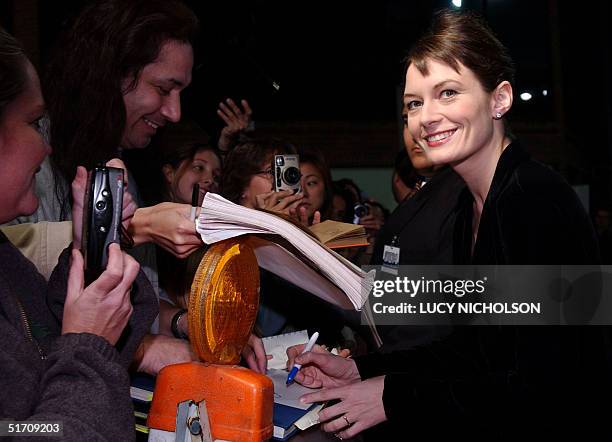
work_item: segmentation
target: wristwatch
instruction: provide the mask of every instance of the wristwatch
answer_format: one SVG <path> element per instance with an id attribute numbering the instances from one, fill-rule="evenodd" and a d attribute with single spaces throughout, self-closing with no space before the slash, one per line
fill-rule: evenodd
<path id="1" fill-rule="evenodd" d="M 176 338 L 183 339 L 188 339 L 188 335 L 180 331 L 178 327 L 179 322 L 183 316 L 187 313 L 187 309 L 182 309 L 177 312 L 176 312 L 171 321 L 171 329 L 172 333 Z"/>

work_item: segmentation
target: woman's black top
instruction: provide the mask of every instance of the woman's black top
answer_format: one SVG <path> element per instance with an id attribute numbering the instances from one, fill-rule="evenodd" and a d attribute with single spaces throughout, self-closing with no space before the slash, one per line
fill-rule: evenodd
<path id="1" fill-rule="evenodd" d="M 609 424 L 610 381 L 612 377 L 609 327 L 590 326 L 464 326 L 455 328 L 451 335 L 439 341 L 412 350 L 372 354 L 356 359 L 362 379 L 386 374 L 383 400 L 387 416 L 396 433 L 406 439 L 423 435 L 436 440 L 441 437 L 468 437 L 472 439 L 505 440 L 518 436 L 553 437 L 588 436 L 607 431 L 608 439 L 612 433 Z M 499 264 L 599 264 L 599 256 L 595 234 L 585 211 L 572 188 L 554 171 L 531 159 L 518 143 L 514 142 L 504 150 L 498 163 L 489 193 L 485 202 L 473 255 L 471 256 L 472 197 L 466 189 L 461 197 L 455 229 L 454 250 L 456 263 Z"/>

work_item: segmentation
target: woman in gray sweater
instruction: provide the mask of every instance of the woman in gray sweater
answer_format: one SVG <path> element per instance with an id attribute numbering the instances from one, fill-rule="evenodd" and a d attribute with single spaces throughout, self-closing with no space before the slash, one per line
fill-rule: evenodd
<path id="1" fill-rule="evenodd" d="M 48 284 L 32 264 L 0 232 L 0 420 L 27 422 L 43 421 L 61 423 L 63 440 L 129 440 L 134 438 L 133 412 L 129 394 L 129 379 L 126 369 L 139 342 L 157 313 L 155 296 L 148 281 L 139 272 L 138 264 L 114 245 L 110 248 L 107 268 L 97 280 L 85 288 L 83 278 L 83 258 L 76 247 L 68 247 L 61 256 Z M 0 223 L 36 211 L 38 199 L 34 192 L 36 172 L 50 149 L 41 135 L 39 126 L 44 110 L 44 104 L 36 71 L 14 38 L 0 28 L 0 184 Z M 72 185 L 75 199 L 83 196 L 85 185 L 82 172 Z M 80 228 L 73 231 L 75 245 L 80 243 Z M 46 426 L 47 430 L 54 431 L 58 426 Z"/>

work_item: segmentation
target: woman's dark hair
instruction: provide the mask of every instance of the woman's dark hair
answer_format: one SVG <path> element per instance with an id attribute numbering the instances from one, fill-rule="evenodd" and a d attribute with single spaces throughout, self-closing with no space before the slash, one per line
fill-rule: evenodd
<path id="1" fill-rule="evenodd" d="M 351 223 L 353 222 L 354 214 L 354 208 L 356 201 L 352 192 L 335 181 L 332 184 L 332 205 L 333 203 L 333 196 L 338 196 L 344 200 L 346 207 L 342 221 L 342 222 Z"/>
<path id="2" fill-rule="evenodd" d="M 273 155 L 290 154 L 295 154 L 296 150 L 293 145 L 286 143 L 279 139 L 271 138 L 258 138 L 244 141 L 238 144 L 226 157 L 223 169 L 221 184 L 221 195 L 235 203 L 239 203 L 244 190 L 248 187 L 252 177 L 267 167 L 267 165 L 272 166 Z"/>
<path id="3" fill-rule="evenodd" d="M 314 166 L 318 171 L 323 179 L 324 189 L 324 198 L 322 207 L 318 209 L 321 215 L 321 220 L 327 219 L 331 216 L 333 200 L 333 193 L 331 173 L 324 156 L 318 149 L 310 147 L 311 148 L 298 148 L 298 153 L 300 157 L 300 164 L 308 163 Z"/>
<path id="4" fill-rule="evenodd" d="M 61 39 L 61 43 L 51 60 L 45 79 L 49 115 L 51 122 L 50 137 L 54 150 L 52 158 L 64 179 L 70 182 L 74 176 L 77 164 L 89 168 L 116 156 L 126 123 L 126 112 L 122 96 L 136 87 L 140 75 L 144 67 L 156 60 L 164 42 L 172 40 L 193 44 L 198 28 L 198 20 L 191 10 L 178 0 L 103 0 L 95 3 L 85 9 L 77 18 L 69 32 Z M 56 178 L 56 194 L 65 211 L 69 202 L 64 201 L 63 188 Z M 125 88 L 124 81 L 129 80 Z"/>
<path id="5" fill-rule="evenodd" d="M 363 198 L 361 190 L 357 184 L 351 179 L 347 178 L 342 178 L 334 182 L 339 186 L 350 191 L 354 196 L 353 200 L 356 198 L 355 204 L 363 202 Z"/>
<path id="6" fill-rule="evenodd" d="M 503 80 L 513 83 L 515 71 L 514 64 L 506 48 L 496 37 L 484 20 L 476 14 L 469 12 L 452 11 L 445 9 L 435 14 L 430 30 L 416 42 L 408 54 L 406 62 L 406 69 L 413 64 L 424 75 L 428 75 L 428 60 L 437 60 L 449 66 L 459 73 L 459 63 L 472 70 L 487 92 L 492 92 Z"/>
<path id="7" fill-rule="evenodd" d="M 384 220 L 382 221 L 386 222 L 388 218 L 390 213 L 388 209 L 383 206 L 380 202 L 372 200 L 370 200 L 366 203 L 371 207 L 378 207 L 381 211 L 383 215 Z"/>
<path id="8" fill-rule="evenodd" d="M 17 40 L 0 27 L 0 121 L 3 117 L 6 106 L 22 93 L 25 88 L 27 80 L 26 68 L 27 56 Z"/>

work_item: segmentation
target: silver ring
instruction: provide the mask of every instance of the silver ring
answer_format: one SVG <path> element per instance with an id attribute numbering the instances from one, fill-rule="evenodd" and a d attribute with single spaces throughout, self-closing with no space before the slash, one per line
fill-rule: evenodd
<path id="1" fill-rule="evenodd" d="M 344 440 L 343 439 L 339 434 L 340 433 L 334 433 L 334 436 L 340 440 Z"/>
<path id="2" fill-rule="evenodd" d="M 345 421 L 347 425 L 348 426 L 352 425 L 351 424 L 346 416 L 347 415 L 344 415 L 342 416 Z"/>

